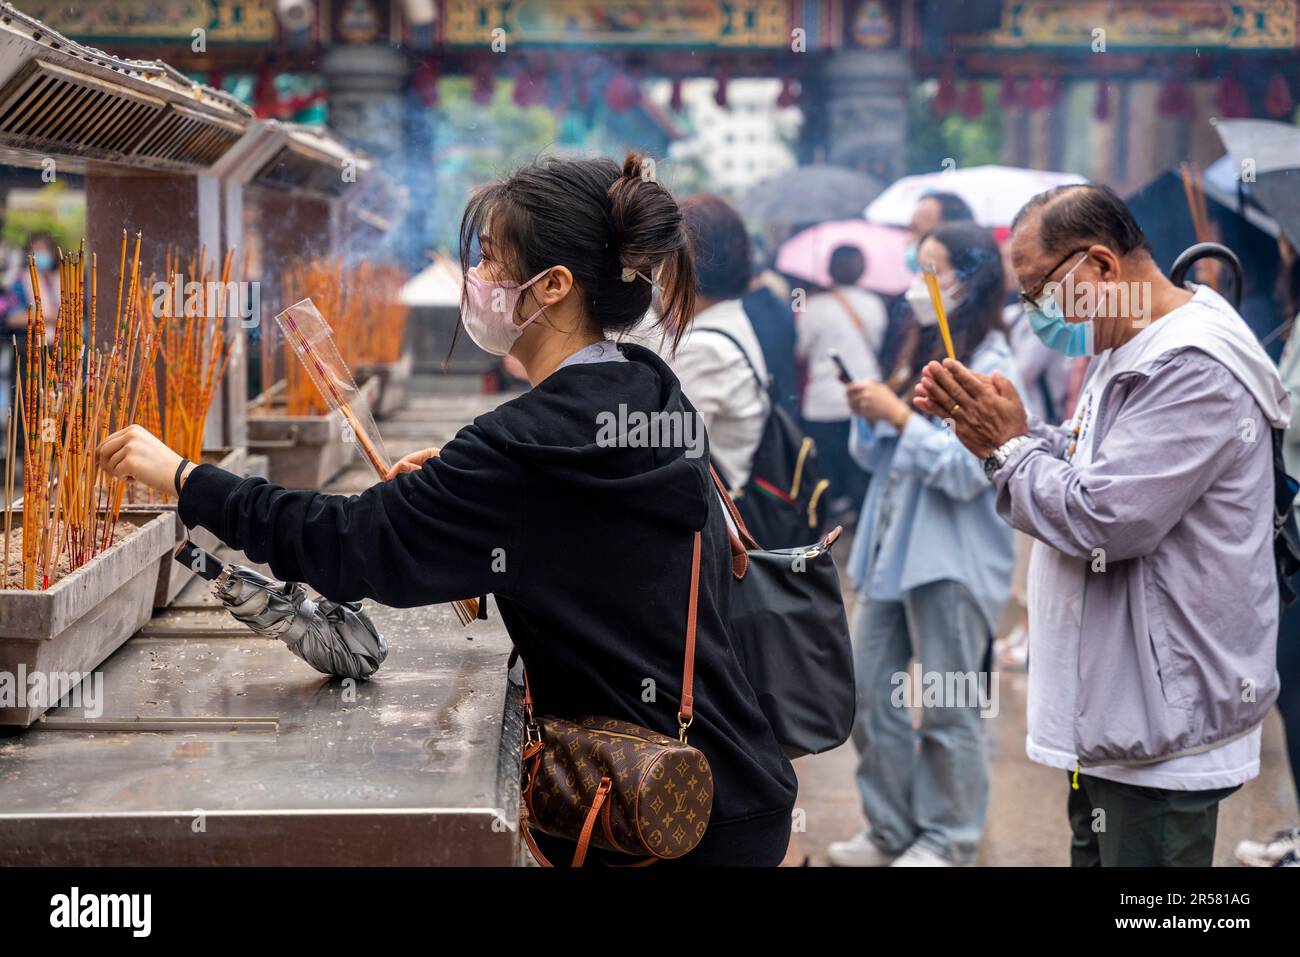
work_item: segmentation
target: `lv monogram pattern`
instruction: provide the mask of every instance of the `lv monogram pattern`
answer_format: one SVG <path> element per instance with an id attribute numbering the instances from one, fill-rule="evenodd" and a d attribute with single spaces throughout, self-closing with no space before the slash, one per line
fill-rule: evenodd
<path id="1" fill-rule="evenodd" d="M 573 721 L 543 715 L 538 718 L 544 748 L 524 764 L 525 800 L 531 825 L 549 834 L 571 840 L 577 840 L 602 777 L 608 777 L 613 785 L 592 836 L 592 846 L 632 855 L 676 858 L 694 849 L 705 832 L 712 809 L 713 781 L 707 759 L 696 748 L 628 722 L 600 716 L 585 716 Z"/>

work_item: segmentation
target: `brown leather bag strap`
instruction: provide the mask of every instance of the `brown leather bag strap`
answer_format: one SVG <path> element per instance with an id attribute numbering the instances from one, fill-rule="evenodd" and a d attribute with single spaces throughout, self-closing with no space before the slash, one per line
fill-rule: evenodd
<path id="1" fill-rule="evenodd" d="M 612 787 L 612 780 L 608 777 L 602 777 L 583 827 L 580 833 L 571 867 L 581 867 L 584 863 L 596 822 Z"/>
<path id="2" fill-rule="evenodd" d="M 531 831 L 531 827 L 524 825 L 522 828 L 523 835 L 531 854 L 540 866 L 545 867 L 554 867 L 554 865 L 544 854 L 539 848 Z"/>
<path id="3" fill-rule="evenodd" d="M 756 549 L 760 547 L 749 532 L 725 485 L 714 468 L 710 465 L 710 472 L 722 503 L 731 517 L 736 529 L 736 533 L 728 526 L 728 538 L 731 551 L 733 577 L 737 580 L 743 579 L 748 569 L 748 560 L 747 547 Z"/>
<path id="4" fill-rule="evenodd" d="M 682 742 L 686 742 L 686 732 L 693 720 L 693 688 L 694 664 L 698 608 L 698 598 L 702 544 L 702 533 L 698 531 L 694 534 L 690 589 L 687 612 L 686 634 L 682 689 L 678 714 L 679 738 Z"/>
<path id="5" fill-rule="evenodd" d="M 710 472 L 725 508 L 732 519 L 739 534 L 742 544 L 747 548 L 757 549 L 761 547 L 752 536 L 747 527 L 725 484 L 711 464 Z"/>

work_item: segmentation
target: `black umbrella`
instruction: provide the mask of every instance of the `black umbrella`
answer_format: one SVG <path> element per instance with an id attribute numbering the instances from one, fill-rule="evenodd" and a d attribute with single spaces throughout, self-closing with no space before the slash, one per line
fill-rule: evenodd
<path id="1" fill-rule="evenodd" d="M 360 605 L 311 598 L 301 584 L 278 582 L 246 566 L 226 564 L 188 540 L 178 547 L 174 558 L 214 584 L 214 592 L 234 617 L 258 634 L 282 640 L 291 652 L 320 672 L 338 677 L 369 678 L 385 660 L 388 650 L 385 641 Z"/>
<path id="2" fill-rule="evenodd" d="M 1265 340 L 1284 318 L 1273 294 L 1280 261 L 1275 240 L 1271 235 L 1235 209 L 1222 203 L 1207 189 L 1206 202 L 1207 212 L 1219 240 L 1236 254 L 1244 266 L 1239 311 L 1257 337 Z M 1163 272 L 1170 274 L 1178 258 L 1198 241 L 1181 177 L 1174 172 L 1166 170 L 1126 199 L 1126 203 L 1147 237 L 1153 256 Z M 1273 351 L 1280 349 L 1282 343 L 1277 341 Z"/>
<path id="3" fill-rule="evenodd" d="M 746 192 L 737 202 L 737 209 L 751 226 L 803 227 L 826 221 L 861 218 L 864 209 L 884 188 L 884 184 L 871 175 L 836 166 L 813 165 L 799 167 L 764 180 Z"/>
<path id="4" fill-rule="evenodd" d="M 1300 127 L 1276 121 L 1253 119 L 1216 119 L 1214 126 L 1238 170 L 1238 174 L 1254 202 L 1274 219 L 1293 247 L 1300 249 Z"/>

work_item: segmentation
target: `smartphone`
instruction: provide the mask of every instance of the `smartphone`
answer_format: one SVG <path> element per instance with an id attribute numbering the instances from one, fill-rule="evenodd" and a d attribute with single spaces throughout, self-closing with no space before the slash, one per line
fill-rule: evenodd
<path id="1" fill-rule="evenodd" d="M 854 381 L 852 376 L 838 351 L 831 348 L 827 353 L 827 357 L 834 363 L 838 370 L 837 375 L 840 382 L 847 385 Z"/>

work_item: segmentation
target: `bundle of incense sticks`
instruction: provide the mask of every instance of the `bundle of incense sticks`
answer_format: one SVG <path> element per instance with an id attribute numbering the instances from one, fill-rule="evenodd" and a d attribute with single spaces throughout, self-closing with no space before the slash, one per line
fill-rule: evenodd
<path id="1" fill-rule="evenodd" d="M 286 272 L 283 287 L 284 302 L 295 302 L 310 298 L 324 314 L 329 315 L 339 352 L 351 368 L 396 362 L 401 358 L 407 322 L 407 310 L 398 296 L 406 276 L 397 266 L 363 262 L 347 269 L 339 259 L 314 258 L 297 263 Z M 325 415 L 327 407 L 298 364 L 289 357 L 294 347 L 287 339 L 284 343 L 285 415 Z M 263 336 L 263 369 L 272 369 L 276 361 L 271 336 Z M 269 374 L 263 378 L 264 414 L 268 413 L 270 399 L 266 385 L 275 380 Z"/>
<path id="2" fill-rule="evenodd" d="M 922 275 L 935 310 L 942 337 L 948 357 L 955 360 L 955 353 L 936 271 L 933 266 L 923 266 Z"/>
<path id="3" fill-rule="evenodd" d="M 406 280 L 404 271 L 393 265 L 363 263 L 354 267 L 348 288 L 365 290 L 365 298 L 354 297 L 354 302 L 366 304 L 369 312 L 357 316 L 354 322 L 357 331 L 360 351 L 358 361 L 362 365 L 395 363 L 401 359 L 407 323 L 407 307 L 401 302 L 400 291 Z"/>
<path id="4" fill-rule="evenodd" d="M 276 320 L 313 386 L 330 409 L 339 413 L 346 421 L 367 460 L 381 481 L 386 480 L 390 466 L 376 425 L 368 410 L 359 415 L 351 406 L 358 392 L 350 371 L 338 349 L 336 339 L 329 325 L 311 300 L 307 299 L 294 304 L 276 316 Z M 478 615 L 477 599 L 454 601 L 453 606 L 462 624 L 467 624 Z"/>
<path id="5" fill-rule="evenodd" d="M 20 567 L 19 580 L 23 589 L 48 588 L 62 574 L 80 567 L 113 544 L 125 485 L 100 470 L 94 450 L 106 436 L 136 421 L 143 384 L 150 379 L 158 341 L 147 332 L 139 270 L 141 235 L 137 233 L 129 273 L 126 265 L 127 236 L 124 230 L 112 346 L 106 351 L 95 347 L 98 305 L 96 256 L 89 256 L 89 339 L 85 336 L 87 278 L 85 244 L 67 256 L 59 249 L 60 296 L 51 344 L 47 343 L 47 322 L 34 260 L 28 259 L 34 303 L 29 307 L 25 356 L 15 347 L 15 396 L 6 433 L 5 508 L 5 573 L 0 579 L 7 589 L 12 572 Z M 15 527 L 15 482 L 20 433 L 23 479 L 20 527 Z M 21 533 L 20 555 L 10 555 L 11 539 Z"/>
<path id="6" fill-rule="evenodd" d="M 344 361 L 355 367 L 360 333 L 355 324 L 356 311 L 341 261 L 318 258 L 302 262 L 288 269 L 284 282 L 284 302 L 294 302 L 309 299 L 332 318 L 337 348 Z M 328 414 L 329 408 L 322 394 L 313 384 L 306 371 L 291 355 L 295 351 L 294 344 L 287 337 L 284 342 L 285 413 L 292 416 Z"/>
<path id="7" fill-rule="evenodd" d="M 208 411 L 233 355 L 234 337 L 225 330 L 235 252 L 227 251 L 218 276 L 209 264 L 205 248 L 183 264 L 180 255 L 169 249 L 166 258 L 167 276 L 172 278 L 174 295 L 167 295 L 154 331 L 160 342 L 163 396 L 160 402 L 152 380 L 145 391 L 145 424 L 149 427 L 156 414 L 160 430 L 157 434 L 170 448 L 192 461 L 200 461 Z M 198 295 L 187 295 L 184 289 L 176 290 L 178 275 L 197 282 Z"/>
<path id="8" fill-rule="evenodd" d="M 1185 162 L 1180 164 L 1180 172 L 1197 242 L 1215 242 L 1215 232 L 1209 217 L 1204 186 L 1203 174 L 1198 165 Z M 1197 263 L 1198 269 L 1212 288 L 1218 289 L 1219 269 L 1219 261 L 1214 259 L 1205 259 Z"/>

